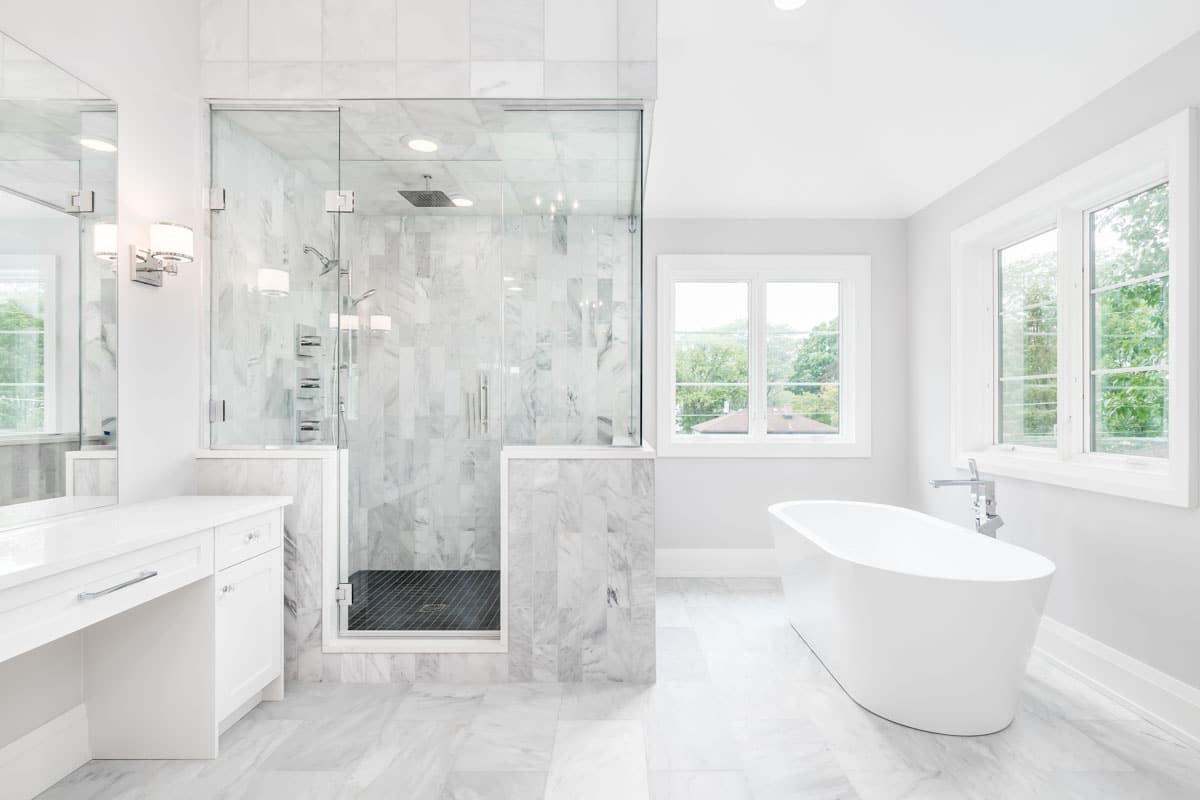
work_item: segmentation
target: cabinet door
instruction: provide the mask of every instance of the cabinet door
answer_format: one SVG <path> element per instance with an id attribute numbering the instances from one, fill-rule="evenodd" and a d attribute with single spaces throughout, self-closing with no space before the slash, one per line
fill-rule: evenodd
<path id="1" fill-rule="evenodd" d="M 282 566 L 279 548 L 216 573 L 217 670 L 217 700 L 218 718 L 222 719 L 277 677 L 281 671 L 282 603 Z"/>

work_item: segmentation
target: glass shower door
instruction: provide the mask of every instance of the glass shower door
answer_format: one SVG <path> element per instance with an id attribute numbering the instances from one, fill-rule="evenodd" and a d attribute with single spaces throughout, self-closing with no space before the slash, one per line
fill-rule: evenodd
<path id="1" fill-rule="evenodd" d="M 349 635 L 498 636 L 500 625 L 500 438 L 498 385 L 500 368 L 502 203 L 499 164 L 493 152 L 477 143 L 480 120 L 472 104 L 454 101 L 355 101 L 342 104 L 342 185 L 354 193 L 354 214 L 340 214 L 341 254 L 348 269 L 341 286 L 339 335 L 345 499 L 341 578 L 352 601 L 340 606 L 341 630 Z M 409 145 L 417 135 L 439 146 L 434 152 Z"/>

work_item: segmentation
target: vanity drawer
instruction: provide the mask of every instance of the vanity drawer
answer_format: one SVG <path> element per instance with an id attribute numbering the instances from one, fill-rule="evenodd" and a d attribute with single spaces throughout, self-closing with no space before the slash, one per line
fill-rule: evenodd
<path id="1" fill-rule="evenodd" d="M 0 661 L 30 650 L 115 615 L 212 574 L 212 533 L 211 529 L 70 570 L 0 592 Z"/>
<path id="2" fill-rule="evenodd" d="M 275 510 L 219 526 L 215 530 L 216 566 L 217 571 L 242 562 L 280 546 L 282 539 L 282 511 Z"/>

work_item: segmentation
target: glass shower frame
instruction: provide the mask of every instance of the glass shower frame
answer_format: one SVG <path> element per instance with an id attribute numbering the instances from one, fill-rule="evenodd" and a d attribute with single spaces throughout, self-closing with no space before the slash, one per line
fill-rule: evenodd
<path id="1" fill-rule="evenodd" d="M 357 265 L 345 246 L 362 208 L 338 207 L 339 198 L 346 204 L 355 188 L 344 176 L 346 142 L 342 114 L 358 100 L 336 103 L 236 104 L 212 108 L 214 114 L 226 111 L 260 111 L 328 114 L 337 119 L 336 158 L 329 158 L 337 176 L 330 186 L 322 186 L 325 219 L 330 224 L 330 258 L 338 263 L 325 298 L 331 327 L 320 326 L 329 351 L 325 386 L 327 397 L 323 440 L 315 444 L 243 440 L 211 435 L 211 448 L 249 449 L 300 448 L 337 449 L 338 525 L 335 572 L 329 572 L 332 553 L 326 542 L 323 595 L 332 606 L 337 625 L 324 611 L 326 651 L 374 652 L 505 652 L 508 621 L 502 617 L 498 636 L 494 631 L 399 631 L 361 632 L 348 630 L 349 604 L 334 601 L 334 586 L 340 593 L 349 581 L 351 493 L 349 483 L 351 461 L 360 442 L 347 433 L 358 390 L 352 371 L 365 337 L 370 336 L 370 315 L 353 314 L 352 298 L 367 287 L 355 272 Z M 642 108 L 626 104 L 579 104 L 540 102 L 514 105 L 515 111 L 636 111 L 634 183 L 628 217 L 621 222 L 628 226 L 630 269 L 627 301 L 630 320 L 627 342 L 621 343 L 628 351 L 628 430 L 613 432 L 613 446 L 640 446 L 643 414 L 642 367 L 642 262 L 641 211 L 644 176 Z M 500 446 L 506 446 L 505 382 L 512 364 L 502 345 L 488 386 L 491 425 Z M 502 615 L 507 616 L 508 555 L 505 526 L 500 523 L 499 558 Z M 214 345 L 220 341 L 221 314 L 216 274 L 212 299 L 212 332 Z M 236 209 L 228 208 L 213 213 L 214 274 L 221 269 L 217 242 L 224 219 L 217 218 Z M 504 288 L 496 287 L 501 326 L 496 339 L 504 339 Z M 498 216 L 502 224 L 520 217 L 520 209 L 506 209 L 502 203 Z M 219 155 L 213 146 L 213 186 L 224 187 L 217 170 Z M 216 362 L 211 365 L 214 399 L 220 396 Z M 507 498 L 502 490 L 498 498 L 500 520 L 505 519 Z M 343 325 L 343 316 L 361 316 L 358 329 Z M 293 249 L 289 255 L 292 266 L 306 257 Z M 289 421 L 301 422 L 298 414 L 289 412 Z M 518 442 L 537 446 L 538 441 Z"/>

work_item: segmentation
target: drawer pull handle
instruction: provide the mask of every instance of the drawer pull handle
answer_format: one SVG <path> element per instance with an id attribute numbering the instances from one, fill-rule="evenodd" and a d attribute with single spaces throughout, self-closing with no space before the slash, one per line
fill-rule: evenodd
<path id="1" fill-rule="evenodd" d="M 245 535 L 244 540 L 246 543 L 250 543 L 262 537 L 262 532 L 259 530 L 255 530 L 250 532 Z"/>
<path id="2" fill-rule="evenodd" d="M 148 570 L 141 573 L 137 576 L 126 581 L 99 591 L 89 592 L 81 592 L 77 595 L 79 600 L 86 600 L 98 598 L 112 593 L 135 584 L 145 581 L 158 575 L 157 571 L 150 571 Z"/>

